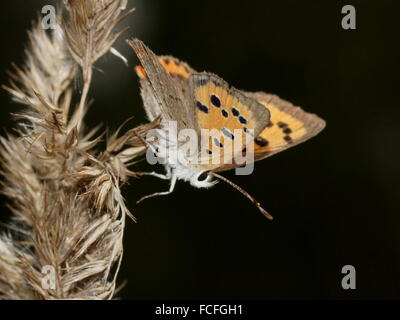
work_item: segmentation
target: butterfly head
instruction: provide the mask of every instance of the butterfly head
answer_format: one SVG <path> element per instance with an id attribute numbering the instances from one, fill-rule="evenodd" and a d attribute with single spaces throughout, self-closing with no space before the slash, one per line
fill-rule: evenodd
<path id="1" fill-rule="evenodd" d="M 208 188 L 214 186 L 218 181 L 219 180 L 215 180 L 213 176 L 210 173 L 209 175 L 209 171 L 202 171 L 191 176 L 190 180 L 190 184 L 195 187 L 200 188 Z"/>

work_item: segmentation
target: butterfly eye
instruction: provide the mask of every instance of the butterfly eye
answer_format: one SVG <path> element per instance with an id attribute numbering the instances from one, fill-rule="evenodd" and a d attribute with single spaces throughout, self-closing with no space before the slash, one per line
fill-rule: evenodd
<path id="1" fill-rule="evenodd" d="M 201 182 L 201 181 L 205 181 L 208 177 L 208 171 L 205 171 L 201 173 L 197 178 L 197 180 Z"/>

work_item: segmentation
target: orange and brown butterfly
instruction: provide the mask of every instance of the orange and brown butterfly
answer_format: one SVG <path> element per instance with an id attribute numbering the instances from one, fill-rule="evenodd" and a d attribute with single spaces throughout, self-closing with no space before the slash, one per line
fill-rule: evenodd
<path id="1" fill-rule="evenodd" d="M 212 153 L 215 147 L 223 149 L 226 141 L 230 141 L 236 138 L 242 139 L 244 147 L 242 153 L 249 149 L 248 135 L 234 136 L 238 132 L 244 132 L 252 135 L 250 140 L 251 146 L 254 151 L 254 161 L 260 160 L 298 144 L 318 134 L 325 126 L 325 121 L 314 114 L 308 113 L 275 95 L 259 92 L 253 93 L 237 90 L 216 75 L 205 72 L 198 73 L 187 64 L 171 56 L 157 56 L 139 40 L 127 41 L 132 46 L 141 62 L 141 66 L 136 66 L 136 72 L 140 78 L 142 95 L 149 120 L 153 120 L 160 115 L 166 121 L 172 120 L 178 122 L 178 129 L 190 128 L 196 130 L 200 134 L 201 129 L 215 129 L 222 133 L 219 138 L 210 138 L 207 144 L 208 148 L 200 148 L 206 157 L 213 157 Z M 173 191 L 176 180 L 180 179 L 188 181 L 195 187 L 210 187 L 215 183 L 212 178 L 216 177 L 234 186 L 252 200 L 267 217 L 271 218 L 249 194 L 217 173 L 238 167 L 234 161 L 227 163 L 221 157 L 220 161 L 207 161 L 194 164 L 179 165 L 166 164 L 167 173 L 164 178 L 171 180 L 171 187 L 169 191 L 153 195 L 167 194 Z"/>

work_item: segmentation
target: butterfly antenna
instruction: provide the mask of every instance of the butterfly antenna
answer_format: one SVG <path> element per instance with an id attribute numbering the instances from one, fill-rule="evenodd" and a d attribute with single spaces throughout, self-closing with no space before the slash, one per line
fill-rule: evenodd
<path id="1" fill-rule="evenodd" d="M 256 199 L 243 189 L 228 179 L 220 175 L 213 172 L 210 172 L 208 173 L 222 181 L 223 181 L 231 186 L 240 192 L 245 196 L 252 201 L 254 205 L 258 208 L 263 215 L 270 220 L 273 220 L 273 218 L 266 210 L 261 207 L 261 205 Z"/>

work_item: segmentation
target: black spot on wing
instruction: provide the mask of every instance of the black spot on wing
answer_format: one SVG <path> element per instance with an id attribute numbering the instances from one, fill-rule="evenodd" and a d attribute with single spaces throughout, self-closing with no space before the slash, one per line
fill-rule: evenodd
<path id="1" fill-rule="evenodd" d="M 205 112 L 203 113 L 208 113 L 209 111 L 208 107 L 199 101 L 198 102 L 197 100 L 196 105 L 200 111 Z"/>
<path id="2" fill-rule="evenodd" d="M 215 86 L 220 87 L 221 86 L 221 82 L 218 80 L 213 79 L 212 82 L 213 82 Z"/>
<path id="3" fill-rule="evenodd" d="M 232 107 L 232 110 L 231 108 L 233 116 L 237 117 L 237 115 L 238 117 L 240 113 L 239 112 L 235 107 Z"/>
<path id="4" fill-rule="evenodd" d="M 293 140 L 289 135 L 285 135 L 287 136 L 284 136 L 284 140 L 289 143 L 292 143 L 293 141 Z"/>
<path id="5" fill-rule="evenodd" d="M 199 86 L 203 86 L 207 84 L 208 82 L 209 81 L 205 78 L 199 78 L 197 82 Z"/>
<path id="6" fill-rule="evenodd" d="M 247 124 L 247 120 L 242 116 L 238 116 L 240 117 L 238 118 L 240 123 L 245 124 Z"/>
<path id="7" fill-rule="evenodd" d="M 288 134 L 292 133 L 292 130 L 288 127 L 284 128 L 282 131 L 284 132 L 282 133 Z"/>
<path id="8" fill-rule="evenodd" d="M 285 123 L 281 121 L 280 120 L 277 124 L 279 128 L 286 128 L 288 125 Z"/>
<path id="9" fill-rule="evenodd" d="M 221 110 L 222 115 L 226 118 L 229 116 L 228 112 L 224 109 Z"/>
<path id="10" fill-rule="evenodd" d="M 261 147 L 263 147 L 267 146 L 269 142 L 265 138 L 261 137 L 257 137 L 255 140 L 255 143 Z"/>
<path id="11" fill-rule="evenodd" d="M 210 99 L 211 103 L 216 107 L 220 107 L 221 106 L 221 102 L 218 96 L 214 94 L 211 94 Z"/>
<path id="12" fill-rule="evenodd" d="M 224 128 L 223 127 L 222 132 L 224 135 L 232 140 L 234 139 L 234 136 L 231 132 L 231 131 L 226 128 Z"/>
<path id="13" fill-rule="evenodd" d="M 250 131 L 247 127 L 243 127 L 245 128 L 243 129 L 245 133 L 250 134 L 252 136 L 254 136 L 254 131 Z"/>
<path id="14" fill-rule="evenodd" d="M 216 138 L 214 138 L 214 142 L 217 147 L 223 148 L 223 144 Z"/>

